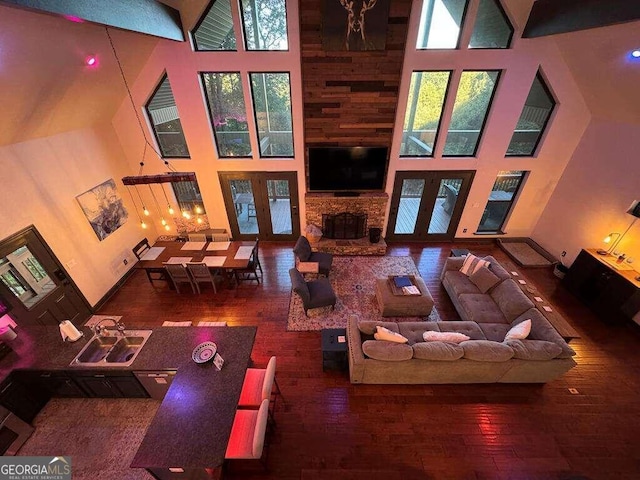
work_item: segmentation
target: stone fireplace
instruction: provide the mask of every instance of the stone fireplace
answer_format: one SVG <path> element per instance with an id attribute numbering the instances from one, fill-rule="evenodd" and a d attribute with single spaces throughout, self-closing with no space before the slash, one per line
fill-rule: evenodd
<path id="1" fill-rule="evenodd" d="M 386 244 L 382 238 L 378 243 L 372 244 L 368 238 L 370 228 L 383 228 L 389 196 L 385 193 L 363 193 L 358 196 L 335 196 L 329 193 L 307 193 L 305 197 L 306 215 L 306 225 L 314 224 L 323 230 L 323 236 L 320 241 L 312 244 L 312 248 L 317 251 L 325 251 L 336 254 L 357 255 L 384 255 L 386 251 Z M 333 217 L 333 231 L 328 231 L 324 220 Z M 344 234 L 344 223 L 349 223 L 346 227 L 349 233 Z M 353 228 L 355 233 L 349 232 Z M 339 232 L 336 236 L 336 227 Z M 339 236 L 341 231 L 344 236 Z"/>

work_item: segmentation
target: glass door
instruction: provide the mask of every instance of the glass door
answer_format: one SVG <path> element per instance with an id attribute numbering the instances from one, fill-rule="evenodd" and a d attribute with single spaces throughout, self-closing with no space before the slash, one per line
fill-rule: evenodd
<path id="1" fill-rule="evenodd" d="M 430 172 L 416 171 L 414 172 L 397 172 L 391 202 L 391 206 L 386 238 L 390 241 L 437 240 L 453 240 L 474 174 L 472 171 L 434 171 Z"/>
<path id="2" fill-rule="evenodd" d="M 300 234 L 298 203 L 297 176 L 296 172 L 225 172 L 219 174 L 232 234 L 234 238 L 243 239 L 280 240 L 296 240 Z"/>
<path id="3" fill-rule="evenodd" d="M 0 242 L 0 312 L 9 309 L 18 323 L 24 325 L 55 325 L 64 320 L 70 320 L 78 326 L 91 315 L 90 307 L 83 295 L 67 275 L 62 266 L 34 227 L 31 226 Z"/>

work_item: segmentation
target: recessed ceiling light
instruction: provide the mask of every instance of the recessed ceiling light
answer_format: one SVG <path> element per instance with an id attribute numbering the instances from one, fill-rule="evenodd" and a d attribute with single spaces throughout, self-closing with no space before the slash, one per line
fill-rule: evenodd
<path id="1" fill-rule="evenodd" d="M 637 49 L 631 52 L 632 57 L 636 58 L 640 58 L 640 49 Z"/>
<path id="2" fill-rule="evenodd" d="M 85 58 L 85 63 L 86 65 L 91 67 L 97 65 L 97 57 L 94 55 L 90 55 Z"/>

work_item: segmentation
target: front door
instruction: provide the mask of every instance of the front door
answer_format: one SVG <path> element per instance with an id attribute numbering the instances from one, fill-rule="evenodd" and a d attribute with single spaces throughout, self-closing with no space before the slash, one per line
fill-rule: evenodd
<path id="1" fill-rule="evenodd" d="M 221 172 L 219 175 L 232 235 L 235 239 L 244 240 L 250 240 L 258 238 L 262 240 L 295 240 L 300 236 L 297 181 L 297 172 Z"/>
<path id="2" fill-rule="evenodd" d="M 391 241 L 450 241 L 454 238 L 474 174 L 474 171 L 398 171 L 396 175 L 392 197 L 388 226 L 385 239 Z"/>
<path id="3" fill-rule="evenodd" d="M 90 306 L 80 291 L 71 280 L 58 260 L 33 225 L 0 242 L 0 302 L 8 306 L 17 323 L 21 325 L 55 325 L 64 320 L 69 320 L 78 325 L 84 322 L 91 314 Z"/>

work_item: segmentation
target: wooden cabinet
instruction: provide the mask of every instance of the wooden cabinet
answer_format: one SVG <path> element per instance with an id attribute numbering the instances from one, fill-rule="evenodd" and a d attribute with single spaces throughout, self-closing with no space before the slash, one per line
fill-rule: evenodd
<path id="1" fill-rule="evenodd" d="M 50 396 L 38 389 L 34 389 L 31 383 L 32 377 L 29 375 L 24 375 L 23 372 L 13 372 L 0 385 L 0 404 L 27 423 L 31 423 L 36 416 L 49 400 Z"/>
<path id="2" fill-rule="evenodd" d="M 633 279 L 633 273 L 627 273 L 623 271 L 619 271 L 598 258 L 596 253 L 583 249 L 568 271 L 564 279 L 564 285 L 605 322 L 611 322 L 624 321 L 632 318 L 638 310 L 639 287 Z"/>
<path id="3" fill-rule="evenodd" d="M 106 398 L 146 398 L 148 395 L 140 383 L 131 372 L 119 371 L 114 372 L 110 371 L 74 371 L 73 375 L 76 382 L 86 392 L 89 397 Z"/>

